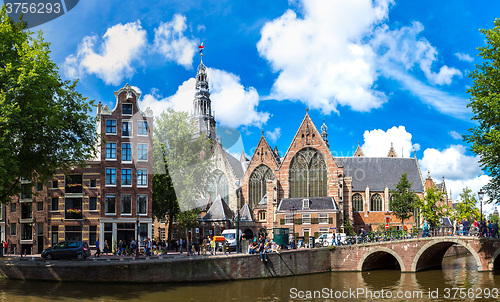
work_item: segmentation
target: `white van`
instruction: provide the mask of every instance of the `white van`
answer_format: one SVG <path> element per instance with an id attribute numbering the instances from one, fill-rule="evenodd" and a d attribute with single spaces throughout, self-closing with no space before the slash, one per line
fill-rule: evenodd
<path id="1" fill-rule="evenodd" d="M 344 244 L 348 243 L 346 241 L 346 237 L 347 237 L 345 233 L 329 233 L 327 234 L 323 234 L 319 236 L 317 241 L 317 245 L 325 247 L 327 246 L 331 246 L 334 240 L 336 241 L 340 240 L 340 244 L 344 245 Z"/>
<path id="2" fill-rule="evenodd" d="M 226 248 L 228 248 L 228 250 L 236 250 L 236 236 L 237 230 L 235 229 L 227 229 L 222 232 L 222 236 L 224 236 L 226 240 Z M 239 235 L 238 239 L 241 240 L 242 235 L 242 231 L 240 229 L 239 231 Z"/>

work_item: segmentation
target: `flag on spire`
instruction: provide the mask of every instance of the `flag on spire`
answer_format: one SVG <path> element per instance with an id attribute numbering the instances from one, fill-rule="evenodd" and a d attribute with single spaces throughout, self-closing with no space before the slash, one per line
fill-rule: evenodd
<path id="1" fill-rule="evenodd" d="M 201 45 L 198 46 L 199 50 L 199 52 L 201 55 L 204 48 L 203 42 L 202 41 Z"/>

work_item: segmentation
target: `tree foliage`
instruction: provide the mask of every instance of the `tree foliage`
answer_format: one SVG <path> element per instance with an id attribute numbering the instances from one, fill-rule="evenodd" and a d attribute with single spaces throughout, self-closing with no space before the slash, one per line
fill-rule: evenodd
<path id="1" fill-rule="evenodd" d="M 473 222 L 475 219 L 480 220 L 480 212 L 477 206 L 477 201 L 471 189 L 465 187 L 460 195 L 460 202 L 457 204 L 454 217 L 460 221 L 466 218 L 469 222 Z"/>
<path id="2" fill-rule="evenodd" d="M 44 182 L 52 177 L 57 169 L 67 169 L 70 165 L 81 164 L 94 155 L 96 142 L 95 119 L 90 117 L 93 101 L 89 101 L 75 90 L 77 82 L 63 81 L 58 72 L 58 67 L 50 58 L 49 43 L 44 41 L 40 31 L 37 36 L 25 29 L 25 24 L 13 21 L 7 14 L 4 5 L 0 12 L 0 190 L 0 202 L 8 202 L 12 196 L 20 192 L 20 178 Z"/>
<path id="3" fill-rule="evenodd" d="M 481 29 L 480 32 L 486 35 L 486 46 L 478 48 L 479 54 L 483 59 L 482 64 L 476 64 L 476 69 L 468 75 L 473 81 L 473 86 L 467 90 L 471 97 L 468 106 L 473 112 L 472 120 L 479 122 L 477 126 L 469 129 L 469 134 L 464 136 L 465 140 L 472 144 L 472 151 L 479 155 L 481 167 L 492 177 L 491 181 L 484 188 L 488 196 L 490 197 L 489 202 L 494 201 L 498 203 L 500 200 L 500 69 L 500 18 L 494 21 L 495 28 L 491 29 Z"/>
<path id="4" fill-rule="evenodd" d="M 440 225 L 441 218 L 445 217 L 450 215 L 450 209 L 446 205 L 442 204 L 443 198 L 443 192 L 435 188 L 427 189 L 423 202 L 421 199 L 417 204 L 421 215 L 424 219 L 428 221 L 430 227 L 435 227 Z"/>
<path id="5" fill-rule="evenodd" d="M 168 216 L 170 223 L 173 219 L 177 219 L 179 226 L 189 228 L 197 224 L 198 214 L 196 200 L 203 197 L 206 192 L 208 177 L 212 168 L 210 158 L 211 152 L 209 139 L 203 135 L 197 136 L 190 117 L 186 112 L 177 112 L 169 108 L 159 116 L 155 121 L 153 148 L 154 157 L 153 166 L 153 213 L 155 217 L 160 218 Z"/>
<path id="6" fill-rule="evenodd" d="M 389 203 L 392 214 L 393 215 L 400 220 L 404 228 L 404 221 L 412 217 L 416 207 L 416 205 L 420 199 L 411 189 L 412 184 L 407 177 L 407 173 L 402 173 L 399 180 L 395 186 L 395 190 L 390 190 L 392 197 Z"/>

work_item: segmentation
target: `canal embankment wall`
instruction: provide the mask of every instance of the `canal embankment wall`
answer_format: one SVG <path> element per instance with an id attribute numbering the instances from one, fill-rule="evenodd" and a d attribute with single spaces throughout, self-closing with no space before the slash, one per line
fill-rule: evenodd
<path id="1" fill-rule="evenodd" d="M 90 259 L 82 262 L 76 261 L 22 261 L 18 260 L 6 261 L 0 261 L 0 278 L 10 279 L 87 282 L 148 282 L 197 282 L 227 280 L 249 279 L 288 276 L 326 272 L 331 271 L 331 251 L 325 247 L 324 249 L 308 249 L 269 254 L 267 262 L 262 262 L 259 255 L 236 255 L 204 257 L 200 256 L 157 259 L 94 261 Z"/>

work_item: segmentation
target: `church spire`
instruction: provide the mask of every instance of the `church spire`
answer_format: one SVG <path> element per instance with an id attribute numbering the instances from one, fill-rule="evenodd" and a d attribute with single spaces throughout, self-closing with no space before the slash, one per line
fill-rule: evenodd
<path id="1" fill-rule="evenodd" d="M 210 97 L 207 69 L 202 60 L 204 47 L 203 43 L 199 46 L 200 58 L 201 56 L 200 63 L 197 70 L 195 91 L 195 97 L 193 103 L 193 117 L 196 129 L 199 135 L 203 133 L 215 141 L 216 137 L 215 128 L 216 124 L 214 116 L 212 114 L 211 102 Z"/>
<path id="2" fill-rule="evenodd" d="M 391 141 L 391 147 L 388 154 L 388 157 L 397 157 L 397 155 L 394 149 L 393 144 Z"/>
<path id="3" fill-rule="evenodd" d="M 360 144 L 358 141 L 358 145 L 356 150 L 354 154 L 354 157 L 364 157 L 364 154 L 360 146 Z"/>
<path id="4" fill-rule="evenodd" d="M 323 125 L 321 127 L 321 136 L 323 140 L 324 140 L 327 146 L 328 147 L 329 147 L 328 136 L 327 132 L 328 128 L 325 123 L 325 118 L 323 121 Z"/>

